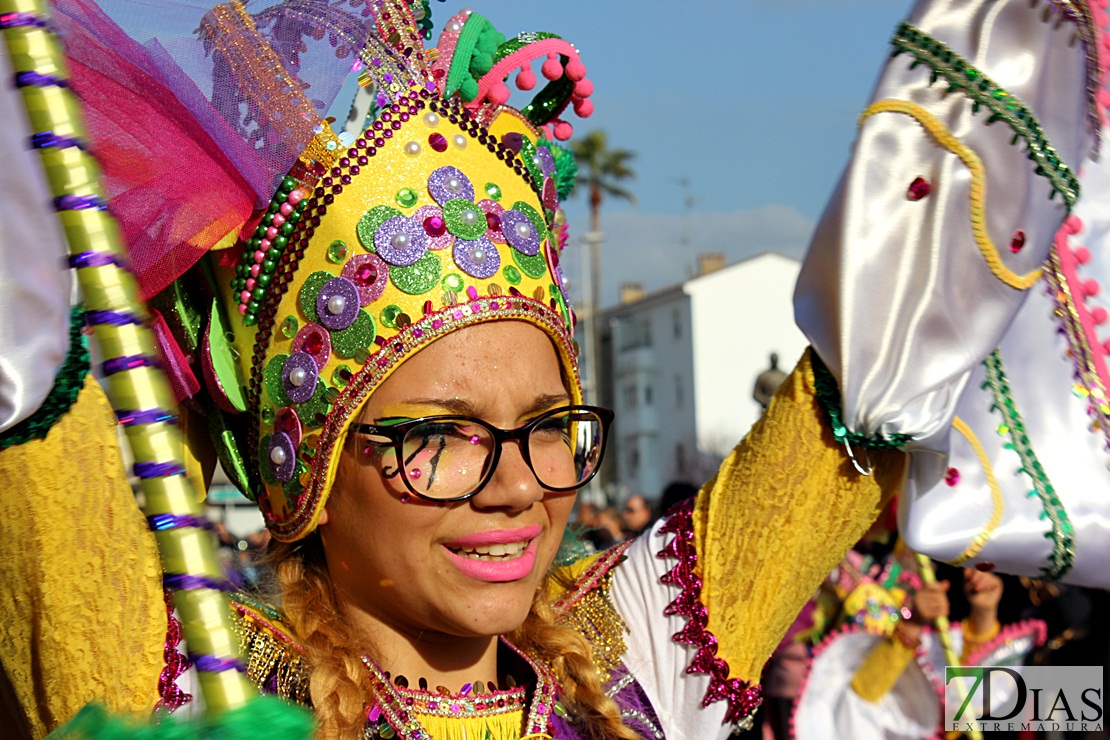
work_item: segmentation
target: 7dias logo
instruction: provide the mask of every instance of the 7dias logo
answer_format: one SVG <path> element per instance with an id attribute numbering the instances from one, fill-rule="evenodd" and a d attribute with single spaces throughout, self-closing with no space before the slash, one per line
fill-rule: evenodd
<path id="1" fill-rule="evenodd" d="M 953 732 L 986 731 L 1004 731 L 1079 732 L 1102 731 L 1104 727 L 1103 669 L 1099 666 L 1029 667 L 978 666 L 974 667 L 945 666 L 944 730 Z"/>

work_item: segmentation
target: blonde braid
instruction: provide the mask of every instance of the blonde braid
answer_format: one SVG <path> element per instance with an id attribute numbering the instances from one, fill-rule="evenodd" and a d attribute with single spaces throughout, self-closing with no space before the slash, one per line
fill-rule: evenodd
<path id="1" fill-rule="evenodd" d="M 623 725 L 618 704 L 605 694 L 599 674 L 593 662 L 593 648 L 586 638 L 569 626 L 557 622 L 548 595 L 547 581 L 550 575 L 535 597 L 530 612 L 523 625 L 510 636 L 510 640 L 519 648 L 549 666 L 555 675 L 561 690 L 561 700 L 573 716 L 579 720 L 593 740 L 641 740 L 639 735 Z"/>
<path id="2" fill-rule="evenodd" d="M 322 547 L 316 535 L 294 545 L 279 543 L 272 544 L 270 557 L 276 574 L 283 609 L 305 652 L 310 672 L 310 693 L 317 723 L 319 740 L 347 740 L 361 736 L 364 727 L 366 700 L 373 695 L 366 671 L 357 655 L 349 649 L 357 643 L 343 621 L 338 618 L 338 607 L 333 587 L 324 564 Z"/>

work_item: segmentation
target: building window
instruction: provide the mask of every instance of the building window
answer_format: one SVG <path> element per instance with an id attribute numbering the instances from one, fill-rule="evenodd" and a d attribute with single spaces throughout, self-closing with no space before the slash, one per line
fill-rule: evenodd
<path id="1" fill-rule="evenodd" d="M 684 397 L 685 387 L 683 379 L 681 375 L 675 375 L 675 406 L 679 408 L 683 407 L 684 403 Z"/>
<path id="2" fill-rule="evenodd" d="M 674 309 L 672 313 L 673 329 L 673 337 L 677 340 L 682 338 L 683 330 L 683 325 L 681 313 L 679 309 Z"/>
<path id="3" fill-rule="evenodd" d="M 683 474 L 686 472 L 686 457 L 683 443 L 677 443 L 675 447 L 675 465 L 676 473 Z"/>
<path id="4" fill-rule="evenodd" d="M 645 392 L 644 397 L 645 405 L 651 406 L 653 402 L 653 389 L 651 385 L 647 385 L 645 388 Z"/>

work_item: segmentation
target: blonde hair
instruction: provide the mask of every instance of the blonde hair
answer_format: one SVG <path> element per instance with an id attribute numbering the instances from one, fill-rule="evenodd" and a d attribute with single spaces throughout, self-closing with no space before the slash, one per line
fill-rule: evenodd
<path id="1" fill-rule="evenodd" d="M 327 568 L 319 536 L 314 534 L 294 544 L 271 542 L 268 559 L 274 572 L 283 610 L 302 647 L 311 673 L 309 688 L 318 727 L 319 740 L 347 740 L 361 735 L 365 721 L 365 710 L 375 697 L 353 635 L 339 616 L 339 606 Z M 605 693 L 592 659 L 593 649 L 590 643 L 571 627 L 560 623 L 547 595 L 550 573 L 537 593 L 525 622 L 508 637 L 514 645 L 551 668 L 561 689 L 560 700 L 588 736 L 600 740 L 638 740 L 639 735 L 622 725 L 618 704 Z"/>

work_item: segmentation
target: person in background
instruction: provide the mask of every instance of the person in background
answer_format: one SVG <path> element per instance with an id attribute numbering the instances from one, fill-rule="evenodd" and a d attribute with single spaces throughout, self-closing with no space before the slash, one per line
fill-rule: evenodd
<path id="1" fill-rule="evenodd" d="M 624 536 L 624 540 L 638 535 L 645 531 L 654 519 L 652 508 L 644 497 L 639 494 L 634 494 L 626 501 L 621 514 Z"/>

